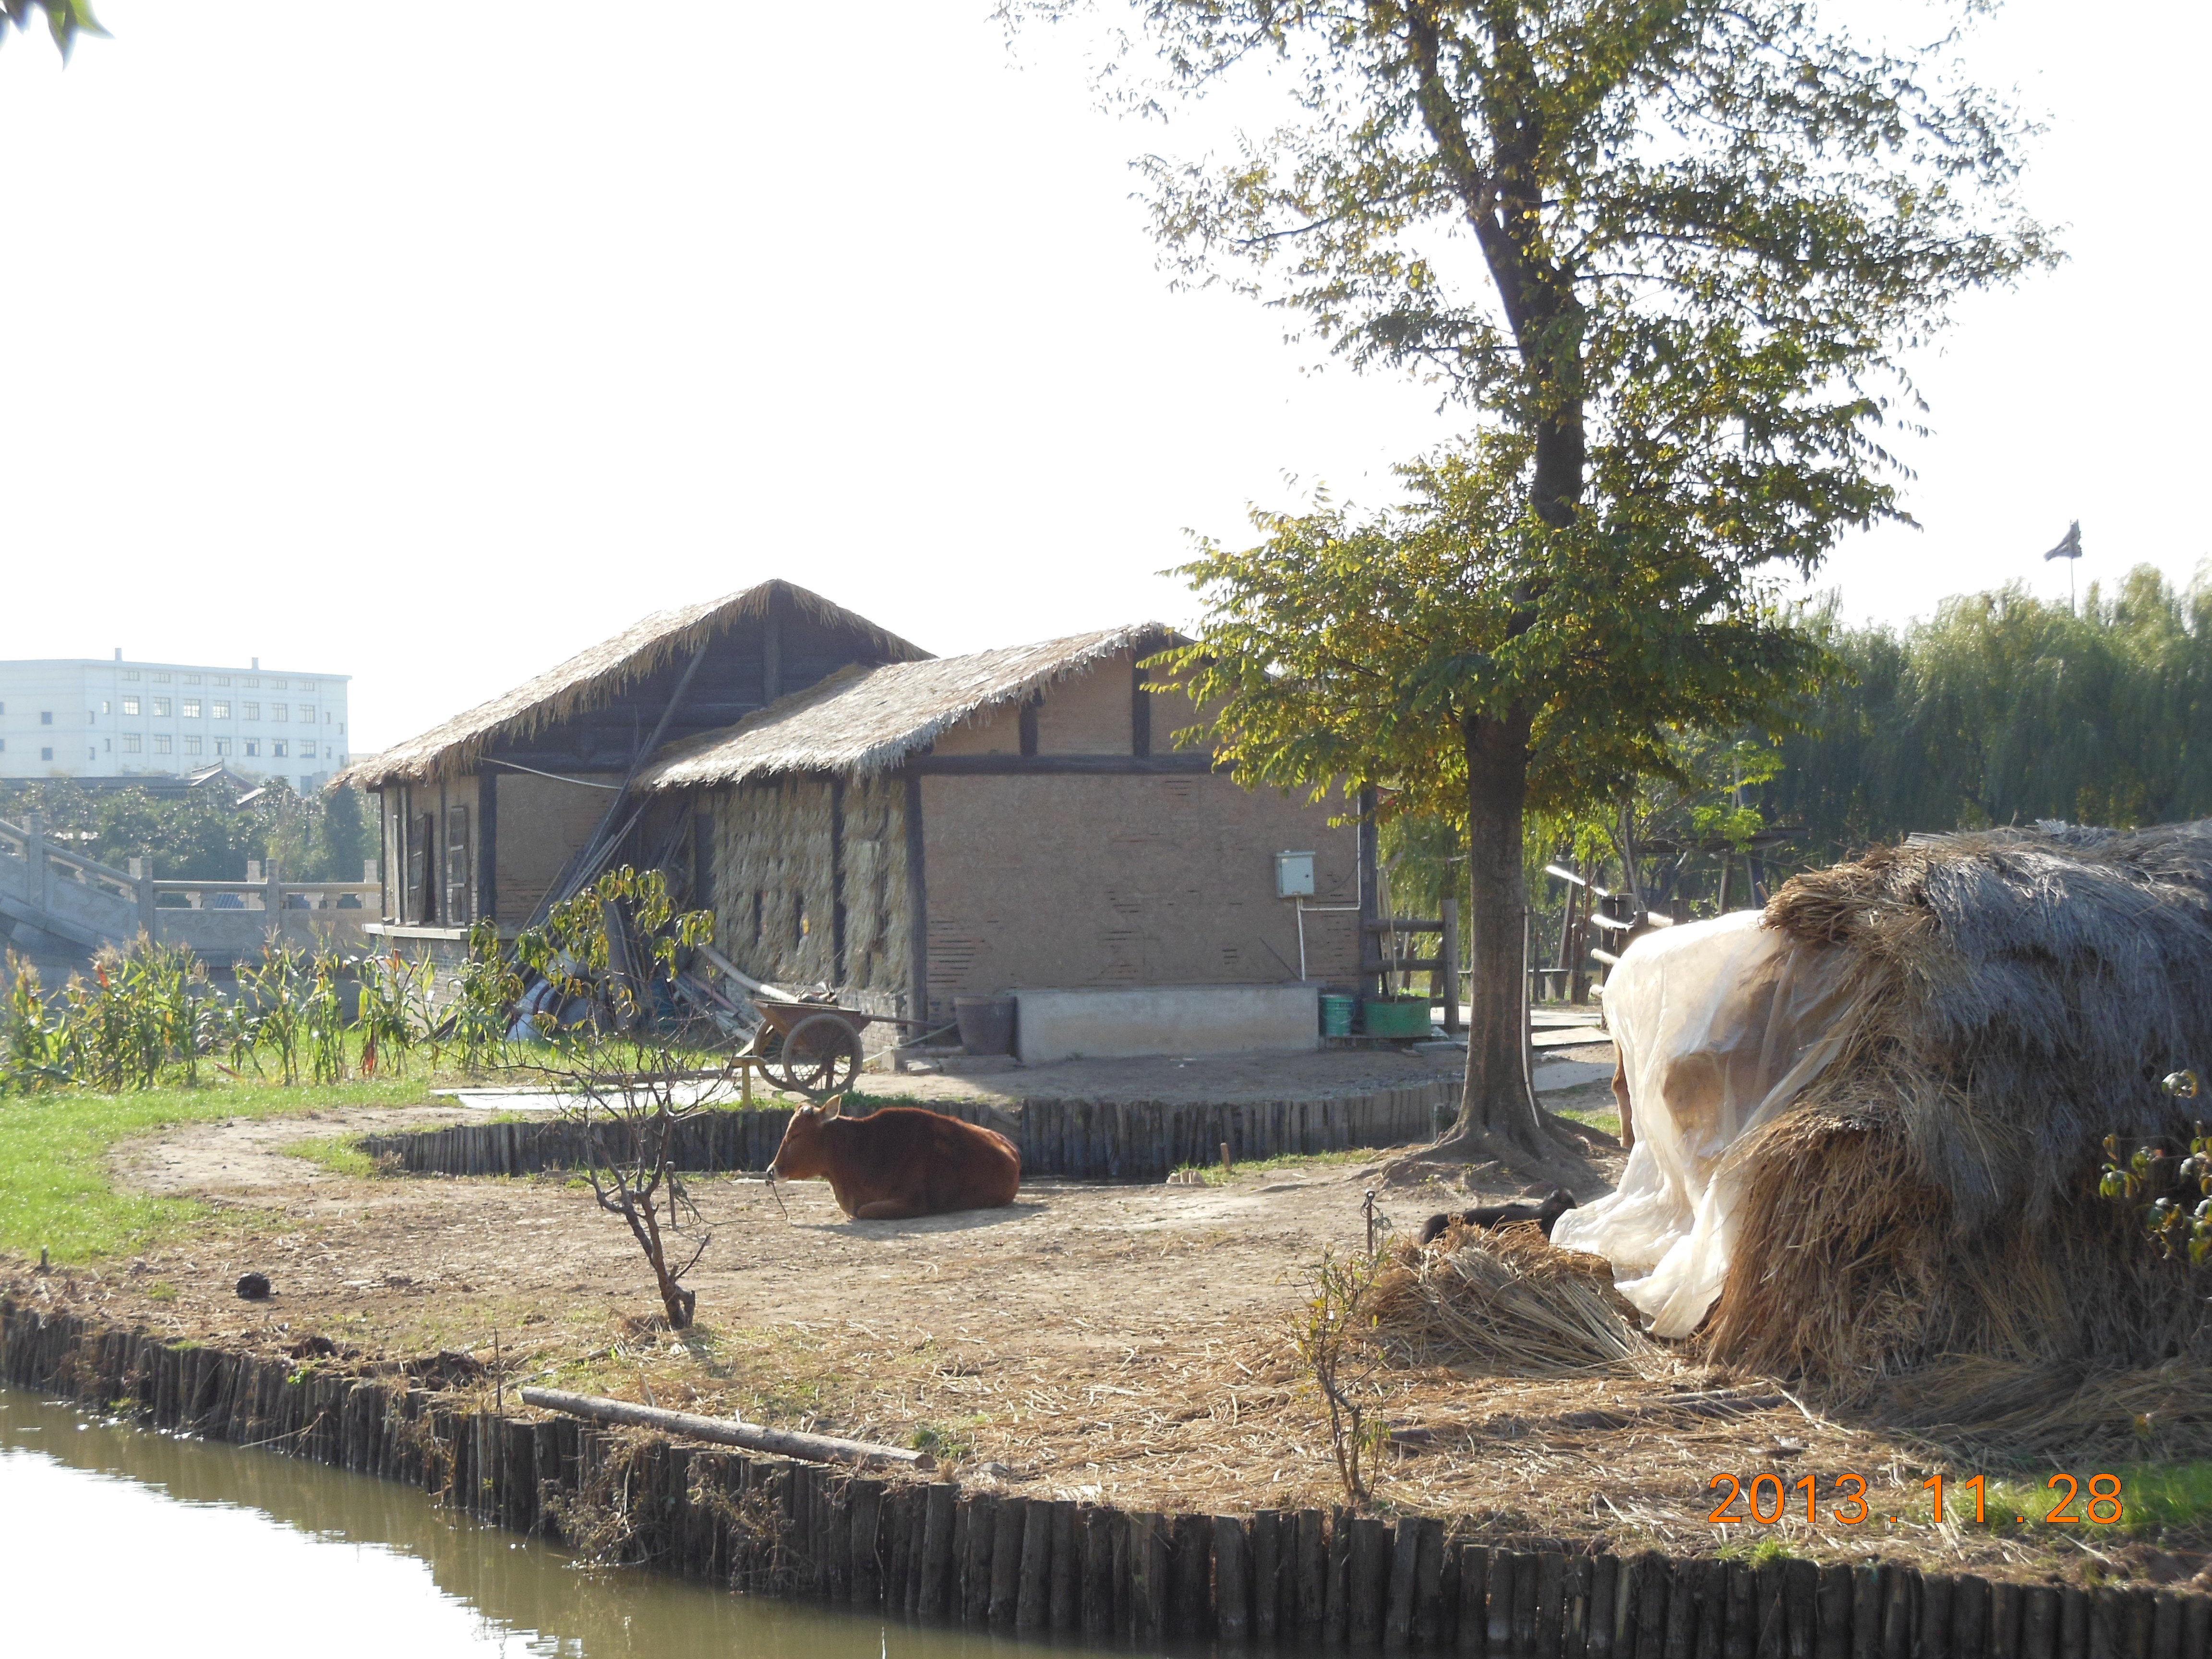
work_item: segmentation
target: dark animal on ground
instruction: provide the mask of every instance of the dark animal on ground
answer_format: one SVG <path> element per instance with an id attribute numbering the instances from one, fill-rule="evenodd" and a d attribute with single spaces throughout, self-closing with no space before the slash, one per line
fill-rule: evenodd
<path id="1" fill-rule="evenodd" d="M 1424 1247 L 1430 1245 L 1453 1224 L 1490 1231 L 1518 1223 L 1535 1223 L 1548 1240 L 1559 1218 L 1566 1210 L 1577 1206 L 1576 1198 L 1564 1188 L 1557 1188 L 1539 1205 L 1522 1203 L 1478 1207 L 1462 1212 L 1432 1214 L 1425 1223 L 1419 1243 Z"/>
<path id="2" fill-rule="evenodd" d="M 257 1272 L 248 1272 L 237 1280 L 235 1287 L 236 1294 L 241 1298 L 252 1300 L 264 1299 L 271 1294 L 272 1287 L 270 1279 L 264 1275 Z"/>
<path id="3" fill-rule="evenodd" d="M 794 1113 L 770 1169 L 771 1176 L 789 1179 L 827 1178 L 844 1213 L 857 1219 L 898 1219 L 957 1211 L 1002 1206 L 1014 1202 L 1019 1182 L 1019 1154 L 1010 1140 L 993 1131 L 923 1109 L 891 1107 L 854 1119 L 842 1115 L 842 1096 L 817 1107 L 805 1106 Z"/>

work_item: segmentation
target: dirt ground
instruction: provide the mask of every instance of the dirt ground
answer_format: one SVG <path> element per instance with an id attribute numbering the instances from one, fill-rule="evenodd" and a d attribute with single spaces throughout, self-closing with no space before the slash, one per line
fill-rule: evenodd
<path id="1" fill-rule="evenodd" d="M 1 1268 L 14 1295 L 209 1341 L 274 1352 L 321 1334 L 360 1362 L 461 1349 L 499 1367 L 510 1389 L 530 1381 L 870 1439 L 933 1445 L 964 1480 L 1000 1480 L 1015 1491 L 1168 1510 L 1300 1506 L 1340 1502 L 1322 1402 L 1297 1363 L 1288 1332 L 1322 1251 L 1364 1243 L 1363 1197 L 1375 1190 L 1382 1226 L 1411 1232 L 1431 1210 L 1513 1196 L 1513 1185 L 1390 1185 L 1382 1162 L 1320 1161 L 1241 1171 L 1222 1185 L 1029 1183 L 1011 1208 L 900 1223 L 846 1220 L 822 1182 L 780 1186 L 726 1176 L 694 1183 L 714 1240 L 693 1275 L 698 1325 L 678 1337 L 659 1326 L 649 1273 L 622 1226 L 573 1179 L 480 1180 L 340 1174 L 287 1150 L 336 1136 L 456 1120 L 448 1106 L 182 1127 L 118 1152 L 115 1175 L 127 1187 L 212 1201 L 220 1218 L 191 1245 L 88 1271 L 40 1276 L 20 1261 Z M 1665 1376 L 1543 1379 L 1419 1370 L 1382 1373 L 1373 1402 L 1395 1432 L 1375 1486 L 1381 1504 L 1460 1516 L 1500 1536 L 1601 1540 L 1615 1549 L 1738 1550 L 1769 1540 L 1823 1559 L 1917 1558 L 2018 1578 L 2099 1569 L 2166 1579 L 2196 1573 L 2196 1556 L 2079 1526 L 2016 1536 L 1911 1520 L 1938 1459 L 1789 1399 L 1739 1417 L 1692 1416 L 1669 1396 L 1735 1385 L 1771 1398 L 1776 1388 L 1713 1372 L 1686 1356 Z M 1715 1475 L 1818 1476 L 1824 1512 L 1837 1475 L 1863 1474 L 1875 1512 L 1863 1525 L 1784 1521 L 1714 1525 Z M 1580 1195 L 1598 1196 L 1618 1174 L 1619 1153 L 1590 1164 Z M 276 1295 L 249 1304 L 232 1286 L 249 1269 L 269 1274 Z M 1611 1097 L 1594 1082 L 1548 1101 L 1599 1111 Z"/>

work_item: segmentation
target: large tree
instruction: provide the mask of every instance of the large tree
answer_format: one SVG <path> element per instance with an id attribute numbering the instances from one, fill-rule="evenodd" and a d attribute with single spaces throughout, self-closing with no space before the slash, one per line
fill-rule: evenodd
<path id="1" fill-rule="evenodd" d="M 1415 472 L 1406 516 L 1352 523 L 1329 513 L 1276 523 L 1267 548 L 1236 558 L 1212 548 L 1192 573 L 1212 588 L 1210 627 L 1232 750 L 1247 777 L 1287 779 L 1334 763 L 1367 778 L 1412 769 L 1401 735 L 1448 736 L 1452 755 L 1427 775 L 1464 774 L 1476 1009 L 1461 1133 L 1540 1149 L 1518 1071 L 1522 814 L 1531 791 L 1562 792 L 1579 769 L 1613 787 L 1625 760 L 1664 758 L 1664 728 L 1689 712 L 1770 714 L 1808 669 L 1806 648 L 1773 625 L 1767 586 L 1785 571 L 1809 572 L 1844 528 L 1902 516 L 1884 431 L 1918 406 L 1898 358 L 1941 325 L 1956 296 L 2052 257 L 2044 233 L 2010 202 L 2021 127 L 2011 112 L 1955 76 L 1941 48 L 1899 54 L 1866 47 L 1791 0 L 1136 0 L 1158 66 L 1139 99 L 1162 111 L 1240 79 L 1291 89 L 1286 119 L 1225 161 L 1146 161 L 1157 237 L 1188 276 L 1231 283 L 1286 310 L 1354 365 L 1429 373 L 1474 415 L 1474 440 Z M 1400 627 L 1371 629 L 1377 652 L 1313 680 L 1296 632 L 1349 611 L 1262 568 L 1303 547 L 1328 581 L 1370 558 L 1452 559 L 1451 535 L 1463 538 L 1457 575 L 1422 574 L 1413 585 L 1449 605 L 1423 609 L 1416 649 L 1383 650 Z M 1361 754 L 1285 726 L 1279 699 L 1301 680 L 1388 714 L 1388 740 Z M 1007 0 L 1012 9 L 1059 15 L 1083 0 Z"/>

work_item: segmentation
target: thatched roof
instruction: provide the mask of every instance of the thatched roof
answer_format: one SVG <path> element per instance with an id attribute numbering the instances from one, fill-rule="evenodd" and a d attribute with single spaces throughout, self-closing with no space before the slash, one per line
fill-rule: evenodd
<path id="1" fill-rule="evenodd" d="M 638 779 L 644 790 L 726 785 L 760 777 L 804 772 L 871 774 L 890 770 L 963 721 L 981 717 L 1125 651 L 1152 649 L 1175 636 L 1158 624 L 1146 623 L 960 656 L 842 670 L 731 727 L 670 746 Z"/>
<path id="2" fill-rule="evenodd" d="M 779 599 L 794 619 L 855 632 L 871 653 L 902 660 L 927 657 L 921 648 L 805 589 L 775 579 L 714 600 L 647 616 L 625 630 L 512 690 L 410 739 L 356 761 L 329 786 L 377 788 L 394 781 L 420 781 L 471 769 L 480 754 L 495 741 L 522 739 L 607 700 L 654 674 L 741 621 L 765 619 L 772 599 Z"/>

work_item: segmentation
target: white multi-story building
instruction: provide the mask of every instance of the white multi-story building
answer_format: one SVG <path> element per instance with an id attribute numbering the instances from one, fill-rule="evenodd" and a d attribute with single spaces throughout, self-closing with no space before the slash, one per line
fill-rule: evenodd
<path id="1" fill-rule="evenodd" d="M 258 658 L 245 669 L 125 660 L 118 650 L 114 659 L 0 660 L 0 779 L 112 779 L 155 775 L 188 775 L 220 764 L 246 776 L 284 782 L 304 793 L 325 781 L 349 759 L 347 675 L 262 671 Z"/>

